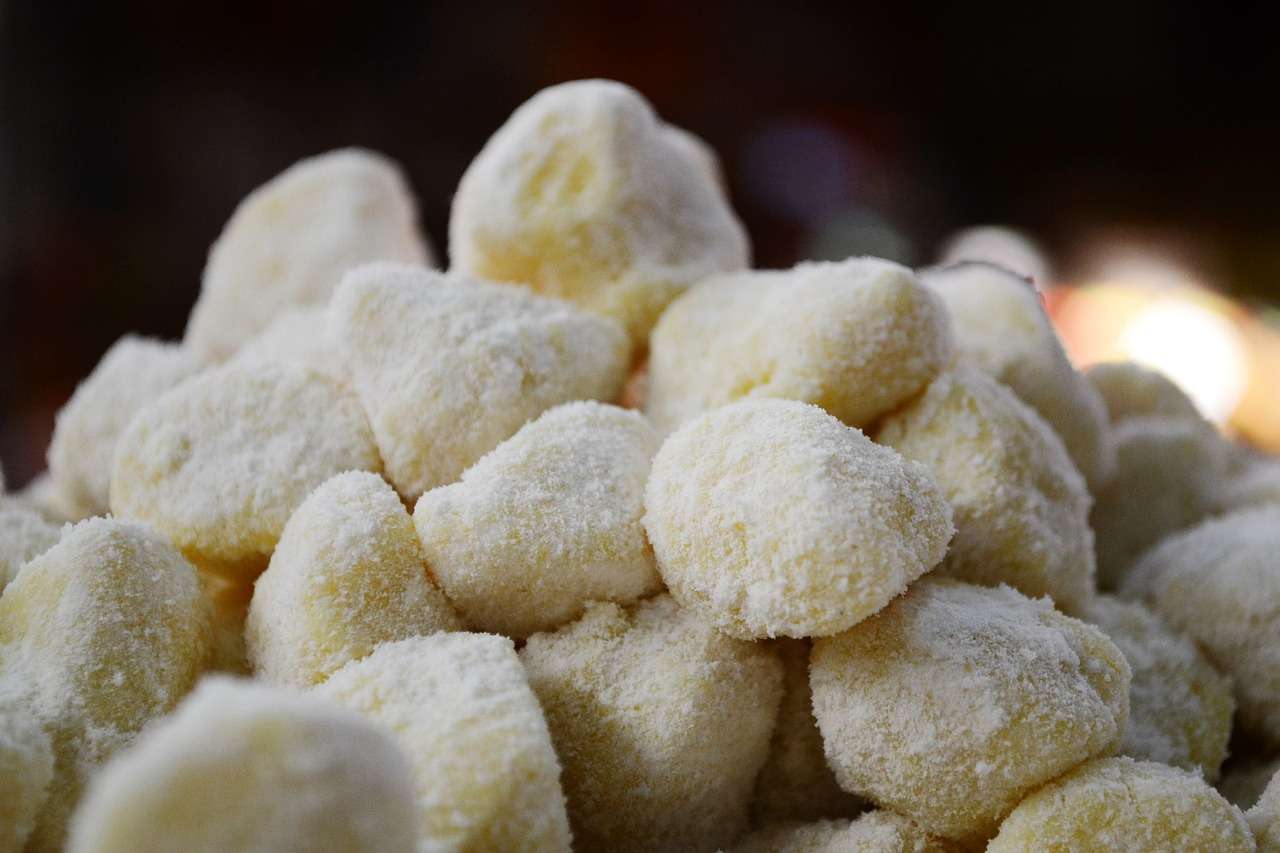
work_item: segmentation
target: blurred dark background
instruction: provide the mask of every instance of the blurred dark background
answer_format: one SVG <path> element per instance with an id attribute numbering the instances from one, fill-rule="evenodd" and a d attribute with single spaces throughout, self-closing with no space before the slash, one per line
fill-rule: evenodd
<path id="1" fill-rule="evenodd" d="M 1010 3 L 980 12 L 974 4 L 658 2 L 629 5 L 579 2 L 503 4 L 489 2 L 304 4 L 267 0 L 208 3 L 0 0 L 0 456 L 14 486 L 39 471 L 55 411 L 107 347 L 126 330 L 180 338 L 209 245 L 241 196 L 301 157 L 352 143 L 380 149 L 404 164 L 419 195 L 425 229 L 443 255 L 450 195 L 471 157 L 518 104 L 546 84 L 587 76 L 615 77 L 642 90 L 666 119 L 695 131 L 719 150 L 760 266 L 783 266 L 803 257 L 864 251 L 918 264 L 934 260 L 940 239 L 961 226 L 989 221 L 1016 224 L 1065 257 L 1096 228 L 1191 240 L 1220 290 L 1249 301 L 1277 301 L 1280 280 L 1280 5 Z"/>

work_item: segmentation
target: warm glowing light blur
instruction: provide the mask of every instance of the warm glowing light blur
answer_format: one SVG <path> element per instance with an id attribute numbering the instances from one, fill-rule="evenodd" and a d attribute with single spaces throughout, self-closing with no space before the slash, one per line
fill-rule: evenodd
<path id="1" fill-rule="evenodd" d="M 1037 243 L 1025 234 L 1012 228 L 1001 226 L 990 225 L 966 228 L 953 234 L 944 244 L 938 262 L 944 264 L 962 261 L 983 261 L 994 263 L 1031 278 L 1039 288 L 1044 288 L 1052 284 L 1052 272 L 1047 256 Z"/>

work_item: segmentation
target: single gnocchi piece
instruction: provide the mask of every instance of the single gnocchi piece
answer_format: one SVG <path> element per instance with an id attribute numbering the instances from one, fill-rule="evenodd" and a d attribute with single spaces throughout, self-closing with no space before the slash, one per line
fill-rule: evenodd
<path id="1" fill-rule="evenodd" d="M 859 853 L 959 853 L 960 847 L 946 840 L 929 834 L 910 820 L 885 810 L 872 810 L 855 819 L 821 820 L 810 822 L 785 822 L 769 826 L 752 833 L 733 846 L 732 853 Z"/>
<path id="2" fill-rule="evenodd" d="M 145 724 L 171 710 L 206 666 L 212 653 L 210 616 L 193 567 L 168 543 L 146 528 L 110 519 L 95 518 L 68 529 L 57 544 L 28 564 L 0 598 L 0 693 L 16 689 L 50 737 L 55 761 L 48 799 L 41 808 L 27 851 L 61 851 L 67 822 L 89 776 L 116 751 L 130 743 Z"/>
<path id="3" fill-rule="evenodd" d="M 410 761 L 415 789 L 419 850 L 529 851 L 562 853 L 570 848 L 570 834 L 559 777 L 560 766 L 541 710 L 509 639 L 485 634 L 439 633 L 383 644 L 366 658 L 348 664 L 314 690 L 319 695 L 360 713 L 391 733 Z"/>
<path id="4" fill-rule="evenodd" d="M 0 593 L 17 577 L 19 570 L 30 560 L 52 547 L 59 539 L 60 531 L 57 526 L 47 521 L 37 513 L 22 506 L 5 503 L 0 505 Z"/>
<path id="5" fill-rule="evenodd" d="M 416 203 L 402 172 L 396 164 L 378 153 L 355 148 L 334 151 L 300 161 L 251 193 L 241 202 L 210 250 L 199 295 L 186 330 L 186 343 L 206 361 L 224 361 L 279 315 L 292 308 L 326 304 L 347 269 L 372 261 L 395 261 L 435 266 L 434 253 L 418 229 Z"/>
<path id="6" fill-rule="evenodd" d="M 863 801 L 841 789 L 825 758 L 822 739 L 812 712 L 812 693 L 809 681 L 809 641 L 779 638 L 774 644 L 784 665 L 784 689 L 767 761 L 757 777 L 751 810 L 752 824 L 758 826 L 836 818 L 853 818 L 863 810 Z"/>
<path id="7" fill-rule="evenodd" d="M 823 636 L 837 633 L 874 614 L 942 559 L 953 530 L 950 510 L 933 477 L 921 465 L 909 462 L 813 405 L 787 400 L 745 400 L 701 415 L 670 436 L 657 453 L 647 486 L 645 524 L 663 577 L 675 599 L 718 628 L 740 639 Z"/>
<path id="8" fill-rule="evenodd" d="M 856 258 L 836 263 L 806 263 L 785 271 L 756 271 L 725 274 L 700 283 L 673 303 L 652 332 L 646 412 L 664 434 L 703 412 L 745 398 L 785 398 L 816 404 L 851 426 L 864 427 L 919 394 L 953 357 L 954 341 L 944 305 L 907 268 L 876 258 Z"/>
<path id="9" fill-rule="evenodd" d="M 314 369 L 342 383 L 348 382 L 346 366 L 339 350 L 325 333 L 328 311 L 327 304 L 294 308 L 281 312 L 260 332 L 244 344 L 231 360 L 238 364 L 258 362 L 279 362 L 296 364 Z"/>
<path id="10" fill-rule="evenodd" d="M 127 334 L 115 343 L 58 413 L 48 455 L 49 471 L 73 504 L 90 514 L 106 514 L 109 504 L 109 490 L 114 453 L 120 438 L 136 413 L 177 384 L 198 372 L 203 367 L 194 354 L 183 347 Z"/>
<path id="11" fill-rule="evenodd" d="M 367 419 L 354 396 L 329 378 L 307 368 L 283 364 L 230 365 L 201 374 L 171 390 L 138 413 L 119 442 L 111 487 L 111 508 L 118 517 L 149 523 L 162 533 L 202 570 L 249 582 L 265 567 L 290 515 L 313 489 L 335 474 L 348 470 L 380 470 L 381 463 Z"/>
<path id="12" fill-rule="evenodd" d="M 132 748 L 117 756 L 92 783 L 74 822 L 68 853 L 199 853 L 305 851 L 347 853 L 413 853 L 416 841 L 412 789 L 407 761 L 388 737 L 353 713 L 308 696 L 224 677 L 209 677 L 178 707 L 177 712 L 145 733 Z"/>
<path id="13" fill-rule="evenodd" d="M 1197 423 L 1213 429 L 1204 419 L 1193 401 L 1174 383 L 1162 373 L 1133 362 L 1104 362 L 1088 367 L 1086 377 L 1103 399 L 1111 424 L 1118 424 L 1134 418 L 1157 417 Z"/>
<path id="14" fill-rule="evenodd" d="M 745 268 L 749 261 L 749 241 L 703 154 L 692 151 L 686 139 L 675 139 L 644 98 L 627 86 L 609 81 L 585 80 L 549 87 L 523 104 L 486 144 L 465 173 L 455 195 L 450 220 L 449 252 L 453 265 L 463 273 L 494 280 L 521 283 L 542 294 L 562 298 L 622 323 L 638 350 L 644 349 L 650 329 L 669 302 L 692 284 L 714 273 Z"/>
<path id="15" fill-rule="evenodd" d="M 392 264 L 374 264 L 347 274 L 330 307 L 329 330 L 347 361 L 353 385 L 367 412 L 391 482 L 406 500 L 415 501 L 425 490 L 455 481 L 468 468 L 530 420 L 557 404 L 583 399 L 613 400 L 623 386 L 629 362 L 629 344 L 621 328 L 611 321 L 586 314 L 561 301 L 537 296 L 524 289 Z"/>
<path id="16" fill-rule="evenodd" d="M 1280 745 L 1280 506 L 1244 510 L 1205 522 L 1166 539 L 1146 553 L 1127 576 L 1123 594 L 1142 599 L 1177 629 L 1185 632 L 1198 643 L 1212 663 L 1234 679 L 1239 722 L 1244 729 L 1265 739 L 1273 746 Z"/>
<path id="17" fill-rule="evenodd" d="M 64 484 L 54 479 L 47 470 L 40 473 L 19 491 L 5 496 L 5 500 L 11 504 L 16 504 L 36 512 L 51 523 L 59 524 L 83 520 L 93 514 L 89 508 L 78 504 L 69 494 Z"/>
<path id="18" fill-rule="evenodd" d="M 1217 507 L 1226 474 L 1225 442 L 1203 423 L 1186 419 L 1152 416 L 1124 419 L 1114 429 L 1117 452 L 1117 472 L 1110 482 L 1096 493 L 1090 521 L 1095 534 L 1099 587 L 1109 590 L 1121 589 L 1131 566 L 1144 551 L 1166 537 L 1203 519 Z"/>
<path id="19" fill-rule="evenodd" d="M 377 475 L 367 472 L 348 472 L 332 478 L 315 490 L 291 516 L 268 567 L 255 584 L 246 627 L 248 657 L 256 675 L 270 682 L 300 687 L 316 685 L 348 662 L 368 656 L 379 644 L 462 627 L 453 607 L 429 577 L 411 519 L 393 489 Z"/>
<path id="20" fill-rule="evenodd" d="M 47 797 L 54 770 L 54 756 L 49 738 L 33 714 L 11 695 L 13 688 L 0 683 L 0 853 L 21 853 L 34 827 L 37 816 Z"/>
<path id="21" fill-rule="evenodd" d="M 609 600 L 627 604 L 659 590 L 662 585 L 642 523 L 645 484 L 658 440 L 651 426 L 637 413 L 598 403 L 580 402 L 555 407 L 529 423 L 467 470 L 460 481 L 425 492 L 415 505 L 414 520 L 430 569 L 471 628 L 522 638 L 537 631 L 553 629 L 577 617 L 588 600 Z"/>
<path id="22" fill-rule="evenodd" d="M 1231 681 L 1211 665 L 1190 637 L 1178 632 L 1140 603 L 1123 601 L 1108 595 L 1098 595 L 1073 614 L 1101 629 L 1122 651 L 1131 668 L 1130 714 L 1119 752 L 1139 760 L 1153 761 L 1198 772 L 1210 782 L 1217 779 L 1227 751 L 1235 708 Z"/>
<path id="23" fill-rule="evenodd" d="M 782 690 L 783 667 L 767 645 L 745 643 L 723 635 L 667 596 L 658 596 L 627 610 L 614 603 L 592 603 L 581 619 L 553 633 L 534 634 L 520 653 L 564 766 L 563 778 L 576 851 L 710 851 L 729 844 L 745 829 L 753 783 L 767 756 Z"/>
<path id="24" fill-rule="evenodd" d="M 1088 521 L 1091 499 L 1085 483 L 1056 434 L 1043 419 L 1006 387 L 973 367 L 961 366 L 936 379 L 923 396 L 883 421 L 875 439 L 924 466 L 933 474 L 954 511 L 956 534 L 940 570 L 966 581 L 991 585 L 1006 583 L 1031 597 L 1048 595 L 1067 608 L 1087 600 L 1094 590 L 1093 536 Z"/>
<path id="25" fill-rule="evenodd" d="M 1033 282 L 1000 266 L 982 262 L 967 262 L 923 271 L 919 278 L 937 293 L 947 307 L 962 356 L 1012 390 L 1054 429 L 1091 490 L 1100 487 L 1113 474 L 1116 454 L 1109 437 L 1106 403 L 1091 383 L 1073 367 L 1047 315 Z"/>
<path id="26" fill-rule="evenodd" d="M 1113 753 L 1121 742 L 1128 714 L 1130 669 L 1119 649 L 1100 630 L 1057 612 L 1046 599 L 1029 599 L 1008 587 L 978 587 L 949 578 L 923 579 L 882 612 L 839 636 L 816 639 L 810 662 L 813 705 L 829 762 L 843 788 L 912 819 L 933 834 L 971 845 L 991 836 L 1001 821 L 1026 794 L 1090 757 Z"/>
<path id="27" fill-rule="evenodd" d="M 1243 815 L 1195 774 L 1152 762 L 1139 762 L 1125 757 L 1090 761 L 1027 797 L 1004 821 L 987 848 L 988 853 L 1179 853 L 1183 851 L 1214 851 L 1218 853 L 1252 853 L 1256 849 Z"/>

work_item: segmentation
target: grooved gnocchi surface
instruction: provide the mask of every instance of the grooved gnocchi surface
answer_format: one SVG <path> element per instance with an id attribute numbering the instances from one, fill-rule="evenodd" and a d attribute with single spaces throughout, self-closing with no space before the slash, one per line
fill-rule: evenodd
<path id="1" fill-rule="evenodd" d="M 920 279 L 937 293 L 946 305 L 963 356 L 1012 390 L 1053 428 L 1091 490 L 1101 486 L 1113 474 L 1116 454 L 1109 435 L 1106 403 L 1091 383 L 1074 369 L 1050 321 L 1033 282 L 998 266 L 980 262 L 969 262 L 922 271 Z"/>
<path id="2" fill-rule="evenodd" d="M 596 403 L 580 402 L 555 407 L 527 424 L 464 473 L 461 481 L 426 492 L 415 505 L 414 520 L 430 568 L 471 628 L 519 637 L 555 628 L 579 615 L 588 600 L 611 600 L 626 604 L 658 591 L 662 585 L 642 523 L 645 483 L 658 441 L 651 426 L 637 413 Z"/>
<path id="3" fill-rule="evenodd" d="M 836 263 L 805 263 L 784 271 L 754 271 L 724 274 L 700 283 L 673 303 L 654 329 L 651 344 L 646 412 L 661 432 L 668 433 L 700 413 L 742 398 L 782 398 L 814 403 L 851 426 L 863 427 L 920 393 L 953 357 L 954 345 L 945 307 L 907 268 L 876 258 L 856 258 Z"/>
<path id="4" fill-rule="evenodd" d="M 955 513 L 956 534 L 940 570 L 971 582 L 987 584 L 1008 583 L 1029 596 L 1048 595 L 1064 607 L 1084 602 L 1094 591 L 1093 535 L 1087 520 L 1091 501 L 1086 486 L 1059 439 L 1046 422 L 1007 388 L 974 368 L 962 366 L 937 378 L 922 397 L 883 420 L 875 439 L 923 465 L 936 479 Z"/>
<path id="5" fill-rule="evenodd" d="M 880 614 L 835 637 L 816 639 L 811 658 L 812 701 L 828 759 L 842 787 L 917 821 L 929 832 L 972 845 L 990 837 L 1003 817 L 1028 793 L 1088 758 L 1116 751 L 1128 717 L 1130 670 L 1120 650 L 1097 629 L 1055 611 L 1046 599 L 1032 600 L 1007 587 L 985 588 L 946 578 L 921 580 Z"/>
<path id="6" fill-rule="evenodd" d="M 256 674 L 267 681 L 301 687 L 317 684 L 350 661 L 365 657 L 381 643 L 462 627 L 449 602 L 428 575 L 411 519 L 393 489 L 375 473 L 350 471 L 328 480 L 309 496 L 290 518 L 268 568 L 255 584 L 246 627 L 247 652 Z"/>
<path id="7" fill-rule="evenodd" d="M 744 639 L 778 636 L 805 637 L 838 633 L 879 610 L 941 560 L 952 532 L 951 513 L 933 477 L 920 465 L 905 460 L 891 449 L 878 445 L 815 406 L 792 401 L 764 399 L 739 402 L 702 415 L 669 437 L 657 454 L 647 486 L 645 524 L 662 575 L 675 599 L 729 635 Z"/>
<path id="8" fill-rule="evenodd" d="M 1156 763 L 1114 758 L 1091 761 L 1049 784 L 1023 801 L 1005 820 L 987 849 L 991 853 L 1150 853 L 1154 851 L 1212 851 L 1219 853 L 1252 853 L 1256 846 L 1242 815 L 1196 775 Z"/>
<path id="9" fill-rule="evenodd" d="M 371 261 L 397 261 L 434 266 L 434 252 L 418 230 L 416 204 L 399 166 L 380 154 L 352 147 L 301 160 L 249 194 L 238 206 L 211 249 L 203 275 L 201 291 L 188 323 L 185 342 L 207 361 L 224 361 L 280 314 L 294 307 L 326 304 L 347 269 Z"/>
<path id="10" fill-rule="evenodd" d="M 27 851 L 60 851 L 69 817 L 90 775 L 115 752 L 130 743 L 148 722 L 169 711 L 189 689 L 212 655 L 210 616 L 192 566 L 171 546 L 147 528 L 109 519 L 91 519 L 68 529 L 57 544 L 28 564 L 0 598 L 0 694 L 20 697 L 48 734 L 56 760 L 48 798 L 41 809 Z"/>
<path id="11" fill-rule="evenodd" d="M 670 596 L 658 596 L 627 610 L 613 603 L 592 603 L 581 619 L 553 633 L 534 634 L 520 654 L 564 765 L 563 778 L 576 851 L 701 851 L 728 845 L 746 828 L 748 807 L 755 778 L 767 755 L 782 690 L 782 667 L 771 647 L 728 638 L 677 605 Z"/>
<path id="12" fill-rule="evenodd" d="M 566 299 L 585 309 L 612 318 L 625 327 L 637 349 L 643 350 L 650 330 L 667 304 L 687 287 L 714 273 L 745 268 L 750 257 L 747 237 L 703 155 L 691 151 L 686 139 L 675 141 L 644 98 L 628 86 L 608 81 L 582 80 L 549 87 L 522 105 L 485 145 L 465 173 L 455 195 L 451 212 L 449 249 L 453 265 L 462 272 L 489 279 L 523 284 L 542 294 Z"/>
<path id="13" fill-rule="evenodd" d="M 330 307 L 329 332 L 345 354 L 354 388 L 368 414 L 390 481 L 406 500 L 416 500 L 425 490 L 455 481 L 463 471 L 549 407 L 579 399 L 613 400 L 622 388 L 629 364 L 629 344 L 623 331 L 611 321 L 584 313 L 561 301 L 537 296 L 520 288 L 393 264 L 377 264 L 359 268 L 346 276 Z"/>
<path id="14" fill-rule="evenodd" d="M 223 677 L 206 679 L 175 712 L 147 733 L 139 743 L 115 758 L 94 781 L 73 826 L 68 853 L 227 853 L 277 853 L 281 851 L 331 851 L 335 853 L 413 853 L 415 847 L 413 799 L 408 763 L 389 738 L 355 715 L 314 698 Z"/>
<path id="15" fill-rule="evenodd" d="M 292 512 L 316 486 L 346 469 L 380 471 L 381 463 L 367 419 L 354 396 L 328 377 L 296 365 L 258 363 L 227 366 L 201 374 L 176 387 L 140 411 L 119 443 L 111 486 L 111 506 L 117 516 L 152 524 L 202 569 L 250 582 L 264 568 Z"/>
<path id="16" fill-rule="evenodd" d="M 391 733 L 411 764 L 416 799 L 419 853 L 450 851 L 568 851 L 571 841 L 560 782 L 560 767 L 543 715 L 509 639 L 487 634 L 441 633 L 382 644 L 368 657 L 348 664 L 314 690 L 318 695 L 356 711 Z"/>

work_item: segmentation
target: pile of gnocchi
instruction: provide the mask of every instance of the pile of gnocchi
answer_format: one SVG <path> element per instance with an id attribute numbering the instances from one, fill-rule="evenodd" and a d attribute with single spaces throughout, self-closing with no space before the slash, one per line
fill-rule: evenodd
<path id="1" fill-rule="evenodd" d="M 1280 464 L 1224 438 L 1169 379 L 1131 363 L 1073 369 L 1031 281 L 977 261 L 915 271 L 875 257 L 753 271 L 747 234 L 731 208 L 715 153 L 620 83 L 582 80 L 545 89 L 515 111 L 467 168 L 453 201 L 445 272 L 419 226 L 405 175 L 384 156 L 351 148 L 302 161 L 247 196 L 213 244 L 183 342 L 124 336 L 59 411 L 44 476 L 0 502 L 0 853 L 595 851 L 873 851 L 1280 851 Z"/>

